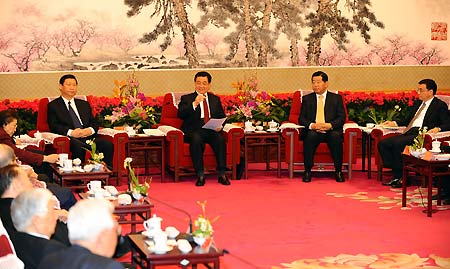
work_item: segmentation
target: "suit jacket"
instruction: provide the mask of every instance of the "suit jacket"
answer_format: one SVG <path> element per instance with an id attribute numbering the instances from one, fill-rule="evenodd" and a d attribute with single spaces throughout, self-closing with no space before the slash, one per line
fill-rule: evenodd
<path id="1" fill-rule="evenodd" d="M 201 116 L 201 109 L 199 104 L 194 111 L 192 104 L 197 96 L 197 92 L 193 93 L 182 96 L 178 108 L 178 117 L 182 119 L 183 121 L 181 129 L 184 133 L 188 133 L 202 128 L 204 122 Z M 209 109 L 210 118 L 222 118 L 226 117 L 219 97 L 209 92 L 206 94 L 208 95 Z"/>
<path id="2" fill-rule="evenodd" d="M 18 148 L 13 141 L 11 136 L 10 136 L 5 132 L 3 128 L 0 128 L 0 144 L 5 144 L 9 146 L 14 150 L 16 157 L 18 157 L 20 161 L 21 161 L 34 166 L 41 166 L 44 158 L 44 155 L 36 153 L 23 149 Z"/>
<path id="3" fill-rule="evenodd" d="M 17 232 L 13 224 L 11 216 L 11 205 L 14 198 L 0 198 L 0 216 L 4 226 L 10 236 L 13 237 Z M 56 227 L 55 232 L 52 237 L 54 239 L 66 245 L 70 245 L 68 237 L 68 231 L 67 226 L 65 223 L 58 221 Z"/>
<path id="4" fill-rule="evenodd" d="M 61 243 L 57 241 L 53 240 L 48 240 L 44 238 L 38 237 L 26 233 L 20 232 L 16 232 L 11 238 L 16 251 L 18 257 L 23 261 L 25 265 L 25 269 L 31 269 L 37 268 L 43 258 L 49 254 L 56 252 L 67 247 Z"/>
<path id="5" fill-rule="evenodd" d="M 343 101 L 342 97 L 338 94 L 327 91 L 324 109 L 325 117 L 325 122 L 332 124 L 332 130 L 335 130 L 343 132 L 343 126 L 346 119 L 346 115 Z M 300 125 L 304 125 L 307 131 L 311 123 L 315 123 L 317 107 L 317 97 L 315 93 L 311 93 L 302 97 L 301 111 L 300 112 L 299 121 Z"/>
<path id="6" fill-rule="evenodd" d="M 428 130 L 433 129 L 431 128 L 439 127 L 442 131 L 446 131 L 450 130 L 450 116 L 447 104 L 438 98 L 434 97 L 430 104 L 429 108 L 428 108 L 424 117 L 422 127 L 426 126 Z M 416 100 L 413 105 L 412 113 L 409 114 L 403 121 L 399 121 L 399 125 L 403 126 L 407 126 L 413 118 L 416 113 L 419 109 L 422 103 L 422 100 Z"/>
<path id="7" fill-rule="evenodd" d="M 45 269 L 105 269 L 124 269 L 123 265 L 110 258 L 105 257 L 94 254 L 87 249 L 81 246 L 77 245 L 72 245 L 72 246 L 63 250 L 49 255 L 44 258 L 40 264 L 38 268 Z"/>
<path id="8" fill-rule="evenodd" d="M 75 129 L 72 119 L 62 97 L 59 97 L 52 101 L 48 105 L 48 112 L 47 119 L 49 127 L 52 133 L 56 133 L 62 135 L 67 135 L 68 129 Z M 80 117 L 83 124 L 83 128 L 87 128 L 91 127 L 97 132 L 99 127 L 92 113 L 90 104 L 86 101 L 74 98 L 74 101 L 78 111 Z"/>

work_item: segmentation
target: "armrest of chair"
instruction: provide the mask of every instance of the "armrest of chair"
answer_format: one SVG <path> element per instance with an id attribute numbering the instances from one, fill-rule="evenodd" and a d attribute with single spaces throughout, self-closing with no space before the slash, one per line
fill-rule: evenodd
<path id="1" fill-rule="evenodd" d="M 442 131 L 444 132 L 440 132 L 432 134 L 427 133 L 425 136 L 424 144 L 425 148 L 430 149 L 431 149 L 431 145 L 432 141 L 437 140 L 442 142 L 445 141 L 450 141 L 450 131 Z"/>
<path id="2" fill-rule="evenodd" d="M 222 134 L 224 137 L 227 144 L 227 146 L 230 142 L 231 141 L 234 149 L 236 143 L 238 148 L 240 147 L 240 140 L 243 136 L 244 138 L 244 131 L 241 127 L 231 124 L 226 124 L 223 129 Z"/>
<path id="3" fill-rule="evenodd" d="M 112 169 L 113 173 L 117 173 L 119 176 L 121 171 L 125 171 L 123 164 L 124 159 L 127 157 L 126 146 L 129 136 L 125 131 L 121 130 L 116 130 L 109 128 L 103 128 L 98 130 L 97 136 L 107 140 L 114 144 L 113 166 Z"/>

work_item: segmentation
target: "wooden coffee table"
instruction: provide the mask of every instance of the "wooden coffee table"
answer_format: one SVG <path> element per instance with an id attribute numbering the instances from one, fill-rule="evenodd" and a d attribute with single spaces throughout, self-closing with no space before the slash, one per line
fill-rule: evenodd
<path id="1" fill-rule="evenodd" d="M 426 160 L 412 156 L 408 154 L 402 154 L 403 162 L 402 192 L 402 207 L 406 207 L 406 196 L 407 186 L 406 179 L 409 172 L 414 172 L 420 175 L 425 176 L 428 182 L 427 203 L 427 207 L 426 212 L 428 217 L 432 217 L 432 199 L 433 177 L 437 177 L 448 176 L 450 175 L 450 167 L 449 169 L 450 160 Z M 439 178 L 438 191 L 438 198 L 437 204 L 441 206 L 440 191 L 440 184 L 441 178 Z"/>
<path id="2" fill-rule="evenodd" d="M 170 251 L 164 254 L 155 254 L 149 251 L 145 241 L 144 243 L 145 237 L 140 234 L 130 234 L 129 236 L 133 250 L 137 252 L 137 255 L 133 255 L 132 259 L 133 263 L 137 263 L 142 268 L 152 269 L 156 266 L 171 265 L 177 265 L 184 269 L 189 267 L 196 268 L 198 264 L 203 264 L 208 268 L 220 269 L 220 257 L 224 254 L 222 250 L 218 249 L 217 250 L 212 247 L 207 251 L 193 245 L 193 250 L 187 254 L 181 253 L 177 247 L 175 247 Z"/>
<path id="3" fill-rule="evenodd" d="M 150 218 L 151 214 L 151 209 L 155 206 L 146 198 L 142 199 L 144 200 L 138 201 L 134 201 L 128 205 L 122 205 L 117 202 L 117 200 L 111 200 L 114 206 L 114 211 L 113 213 L 119 216 L 118 220 L 119 224 L 131 224 L 131 232 L 134 233 L 136 232 L 136 225 L 141 224 L 146 220 Z M 86 193 L 80 193 L 79 196 L 83 199 L 88 199 L 90 194 Z"/>
<path id="4" fill-rule="evenodd" d="M 280 178 L 281 176 L 281 132 L 253 132 L 251 133 L 246 133 L 244 136 L 244 145 L 245 163 L 244 178 L 247 179 L 248 177 L 248 156 L 249 148 L 254 147 L 264 147 L 266 154 L 266 170 L 270 170 L 270 150 L 269 150 L 271 146 L 275 146 L 277 154 L 277 177 Z"/>
<path id="5" fill-rule="evenodd" d="M 60 170 L 60 167 L 56 164 L 50 164 L 54 174 L 57 178 L 58 183 L 63 187 L 68 187 L 72 189 L 86 189 L 86 185 L 89 181 L 96 180 L 101 180 L 104 185 L 109 185 L 109 178 L 112 173 L 105 165 L 102 170 L 98 171 L 84 172 L 72 171 L 68 171 L 68 172 Z M 79 184 L 73 184 L 74 182 Z"/>

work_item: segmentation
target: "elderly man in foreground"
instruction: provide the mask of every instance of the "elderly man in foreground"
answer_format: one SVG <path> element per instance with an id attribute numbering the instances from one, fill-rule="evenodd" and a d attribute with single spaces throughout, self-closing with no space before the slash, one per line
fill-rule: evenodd
<path id="1" fill-rule="evenodd" d="M 69 210 L 68 219 L 69 238 L 72 246 L 61 251 L 51 254 L 44 258 L 39 267 L 43 269 L 51 268 L 54 269 L 77 269 L 79 268 L 90 269 L 98 268 L 121 269 L 125 268 L 121 264 L 112 259 L 117 242 L 117 234 L 119 231 L 119 227 L 113 216 L 113 206 L 109 201 L 101 199 L 88 199 L 80 201 Z"/>

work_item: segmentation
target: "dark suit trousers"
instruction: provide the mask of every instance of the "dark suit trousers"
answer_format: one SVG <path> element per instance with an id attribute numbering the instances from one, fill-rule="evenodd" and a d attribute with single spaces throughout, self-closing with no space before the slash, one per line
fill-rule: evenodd
<path id="1" fill-rule="evenodd" d="M 394 178 L 399 179 L 402 177 L 402 157 L 401 155 L 406 145 L 412 144 L 417 133 L 412 133 L 408 132 L 407 134 L 403 134 L 386 138 L 379 141 L 378 146 L 378 150 L 383 162 L 383 166 L 388 168 L 392 168 Z"/>
<path id="2" fill-rule="evenodd" d="M 185 142 L 190 143 L 190 152 L 194 168 L 197 176 L 203 176 L 204 174 L 203 154 L 205 149 L 205 145 L 208 144 L 211 146 L 215 154 L 217 165 L 217 171 L 219 176 L 224 175 L 226 168 L 226 146 L 224 138 L 222 134 L 213 130 L 207 129 L 202 128 L 185 135 Z"/>
<path id="3" fill-rule="evenodd" d="M 343 146 L 343 139 L 342 132 L 336 131 L 330 131 L 323 133 L 316 132 L 312 130 L 308 130 L 303 138 L 304 160 L 305 171 L 311 171 L 314 164 L 314 156 L 317 148 L 320 143 L 325 142 L 327 143 L 329 149 L 333 159 L 336 172 L 342 170 Z"/>
<path id="4" fill-rule="evenodd" d="M 86 140 L 92 139 L 92 137 L 86 138 L 76 138 L 70 137 L 70 150 L 72 154 L 72 159 L 78 158 L 84 163 L 85 161 L 86 149 L 92 150 L 91 149 L 90 145 L 86 144 Z M 97 151 L 104 153 L 104 162 L 110 167 L 112 167 L 112 163 L 114 151 L 114 144 L 109 141 L 98 137 L 94 139 L 97 146 Z"/>

